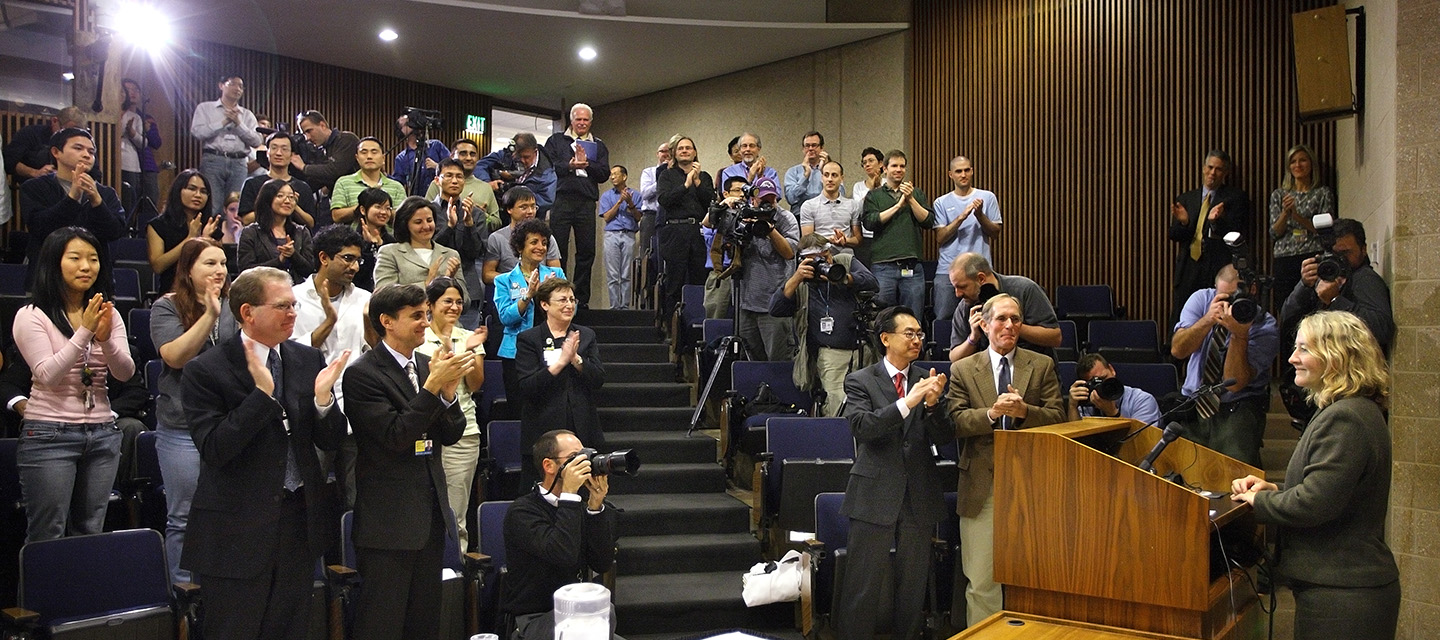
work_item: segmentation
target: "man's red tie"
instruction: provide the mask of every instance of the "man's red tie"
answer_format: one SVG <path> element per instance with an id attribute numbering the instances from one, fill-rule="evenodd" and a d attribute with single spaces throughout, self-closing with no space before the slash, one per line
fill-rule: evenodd
<path id="1" fill-rule="evenodd" d="M 894 378 L 895 386 L 898 398 L 904 398 L 906 394 L 905 387 L 905 374 L 902 372 L 896 374 Z"/>

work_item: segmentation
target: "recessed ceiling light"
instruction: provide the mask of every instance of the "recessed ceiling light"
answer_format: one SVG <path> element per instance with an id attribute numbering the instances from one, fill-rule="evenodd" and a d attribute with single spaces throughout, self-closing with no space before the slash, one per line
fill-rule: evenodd
<path id="1" fill-rule="evenodd" d="M 392 29 L 387 28 L 379 31 L 379 37 L 381 40 L 389 42 L 398 39 L 398 33 Z"/>
<path id="2" fill-rule="evenodd" d="M 581 48 L 578 52 L 579 57 L 583 60 L 588 61 L 594 60 L 597 56 L 597 51 L 592 47 L 587 46 Z"/>
<path id="3" fill-rule="evenodd" d="M 63 81 L 73 81 L 75 77 L 74 73 L 69 71 L 61 73 Z"/>

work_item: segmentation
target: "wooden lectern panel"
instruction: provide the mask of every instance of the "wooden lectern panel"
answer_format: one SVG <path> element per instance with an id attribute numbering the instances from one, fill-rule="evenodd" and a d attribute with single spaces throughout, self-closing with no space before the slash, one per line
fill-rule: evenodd
<path id="1" fill-rule="evenodd" d="M 1122 625 L 1176 633 L 1172 629 L 1198 633 L 1203 616 L 1214 604 L 1210 574 L 1210 536 L 1214 528 L 1248 511 L 1248 507 L 1234 508 L 1227 501 L 1211 499 L 1134 466 L 1159 438 L 1161 430 L 1148 426 L 1111 456 L 1084 443 L 1097 438 L 1113 441 L 1142 425 L 1130 420 L 1090 419 L 1018 431 L 995 433 L 995 579 L 1033 605 L 1045 599 L 1062 611 L 1023 609 L 1034 613 L 1111 624 L 1120 619 L 1134 623 Z M 1263 472 L 1183 439 L 1171 444 L 1156 462 L 1157 471 L 1181 470 L 1187 482 L 1215 492 L 1228 491 L 1230 479 Z M 1075 615 L 1077 609 L 1115 609 L 1094 614 L 1104 620 Z M 1222 520 L 1211 521 L 1212 507 Z"/>

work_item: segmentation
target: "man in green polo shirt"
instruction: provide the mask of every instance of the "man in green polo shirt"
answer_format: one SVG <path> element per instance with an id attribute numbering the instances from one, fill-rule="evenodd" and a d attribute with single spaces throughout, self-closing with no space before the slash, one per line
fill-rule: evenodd
<path id="1" fill-rule="evenodd" d="M 892 150 L 885 156 L 884 183 L 866 194 L 863 207 L 862 226 L 875 234 L 870 248 L 874 264 L 872 271 L 879 283 L 878 301 L 886 305 L 899 304 L 916 310 L 917 314 L 923 314 L 925 277 L 919 261 L 922 254 L 921 230 L 935 227 L 935 221 L 929 200 L 922 190 L 906 180 L 907 158 L 901 150 Z"/>
<path id="2" fill-rule="evenodd" d="M 358 206 L 358 195 L 367 188 L 377 187 L 387 191 L 397 209 L 407 195 L 402 184 L 384 174 L 386 155 L 383 147 L 377 138 L 371 136 L 361 139 L 355 157 L 361 169 L 355 173 L 337 179 L 333 189 L 330 205 L 332 218 L 335 223 L 348 223 L 353 220 Z"/>

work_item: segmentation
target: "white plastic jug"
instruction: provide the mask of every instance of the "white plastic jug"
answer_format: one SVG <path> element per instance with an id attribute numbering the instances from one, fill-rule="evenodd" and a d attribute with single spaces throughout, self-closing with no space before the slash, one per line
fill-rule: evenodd
<path id="1" fill-rule="evenodd" d="M 560 587 L 554 594 L 555 640 L 610 640 L 610 631 L 611 595 L 609 590 L 602 585 L 586 582 L 581 582 Z"/>

